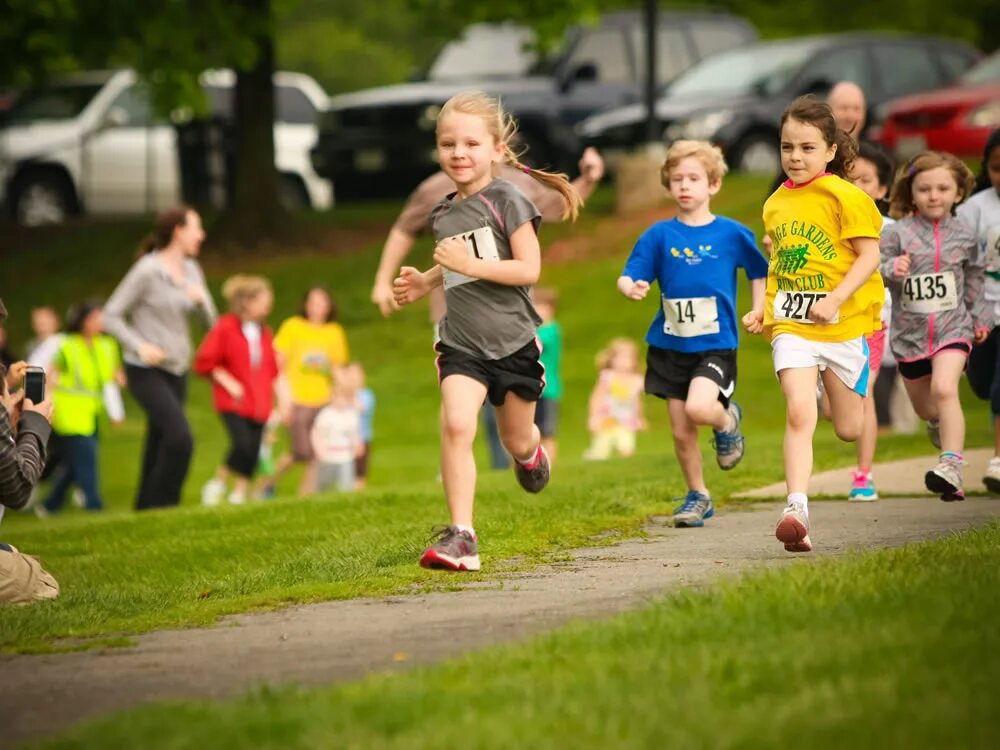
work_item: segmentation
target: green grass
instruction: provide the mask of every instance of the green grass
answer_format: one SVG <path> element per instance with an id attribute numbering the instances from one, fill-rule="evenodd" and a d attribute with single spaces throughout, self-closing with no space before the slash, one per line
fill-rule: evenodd
<path id="1" fill-rule="evenodd" d="M 765 748 L 802 745 L 812 748 L 989 748 L 1000 744 L 1000 717 L 995 702 L 1000 670 L 1000 523 L 940 541 L 752 575 L 700 591 L 684 590 L 642 610 L 603 622 L 570 626 L 520 646 L 496 648 L 409 673 L 376 675 L 355 684 L 329 689 L 265 688 L 228 702 L 193 702 L 153 705 L 88 724 L 42 746 L 46 748 L 124 747 L 163 748 L 362 748 L 368 749 L 452 747 L 697 748 Z"/>
<path id="2" fill-rule="evenodd" d="M 181 509 L 142 515 L 131 512 L 143 426 L 140 411 L 130 403 L 128 423 L 102 435 L 102 484 L 109 511 L 95 518 L 72 509 L 44 523 L 26 514 L 8 513 L 0 530 L 1 539 L 42 557 L 64 589 L 58 601 L 24 609 L 0 609 L 0 652 L 45 650 L 62 647 L 62 640 L 135 633 L 155 628 L 205 624 L 224 614 L 297 602 L 449 586 L 449 579 L 423 572 L 414 563 L 432 525 L 448 519 L 437 477 L 437 413 L 439 405 L 425 305 L 383 320 L 367 299 L 382 237 L 395 209 L 394 205 L 359 206 L 308 221 L 344 230 L 319 246 L 289 248 L 285 254 L 236 259 L 206 250 L 205 264 L 214 289 L 235 269 L 267 273 L 276 288 L 275 324 L 293 311 L 306 287 L 319 279 L 334 288 L 354 356 L 364 363 L 377 398 L 372 489 L 354 496 L 328 495 L 313 501 L 292 501 L 296 476 L 284 480 L 278 501 L 253 507 L 208 510 L 198 507 L 198 491 L 224 454 L 226 440 L 203 381 L 193 379 L 188 412 L 196 439 L 195 456 Z M 657 302 L 629 303 L 617 294 L 614 282 L 643 222 L 620 222 L 610 215 L 611 191 L 598 192 L 578 225 L 545 227 L 542 246 L 571 241 L 584 247 L 583 261 L 546 264 L 542 282 L 560 290 L 566 388 L 561 421 L 560 458 L 551 487 L 538 498 L 521 493 L 508 473 L 482 473 L 476 513 L 488 578 L 501 562 L 518 556 L 526 562 L 587 542 L 589 536 L 609 528 L 636 535 L 646 514 L 665 512 L 685 489 L 672 450 L 664 407 L 652 398 L 646 402 L 651 429 L 640 435 L 635 459 L 590 466 L 579 459 L 587 443 L 585 402 L 595 379 L 593 356 L 611 337 L 628 334 L 641 341 Z M 64 304 L 90 293 L 107 293 L 124 271 L 146 222 L 87 223 L 67 230 L 27 233 L 13 255 L 19 283 L 0 290 L 11 312 L 15 344 L 22 340 L 30 306 L 41 302 Z M 738 398 L 745 409 L 749 456 L 735 473 L 708 469 L 708 484 L 717 498 L 780 480 L 783 409 L 766 342 L 746 337 L 740 353 Z M 766 181 L 730 177 L 716 203 L 717 212 L 737 217 L 759 230 L 759 205 Z M 816 439 L 816 470 L 851 464 L 855 449 L 837 441 L 828 425 L 821 426 Z M 991 428 L 986 406 L 965 392 L 970 446 L 991 444 Z M 879 458 L 885 460 L 928 453 L 925 437 L 891 436 L 880 443 Z M 430 242 L 424 239 L 416 255 L 425 264 Z M 480 467 L 486 465 L 484 446 L 478 445 Z"/>

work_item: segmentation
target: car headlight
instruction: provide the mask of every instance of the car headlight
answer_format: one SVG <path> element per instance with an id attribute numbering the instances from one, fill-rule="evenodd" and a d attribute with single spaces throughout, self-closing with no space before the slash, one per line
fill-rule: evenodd
<path id="1" fill-rule="evenodd" d="M 982 105 L 971 111 L 966 117 L 966 121 L 969 126 L 979 128 L 994 128 L 1000 126 L 1000 101 L 994 101 Z"/>
<path id="2" fill-rule="evenodd" d="M 680 138 L 696 140 L 711 140 L 719 130 L 729 124 L 734 119 L 735 113 L 730 109 L 722 109 L 703 113 L 675 123 L 667 128 L 663 134 L 669 139 L 673 140 Z"/>

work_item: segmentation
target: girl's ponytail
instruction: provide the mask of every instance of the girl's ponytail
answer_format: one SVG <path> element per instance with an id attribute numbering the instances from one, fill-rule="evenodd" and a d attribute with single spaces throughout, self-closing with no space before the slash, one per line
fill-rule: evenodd
<path id="1" fill-rule="evenodd" d="M 828 171 L 844 179 L 848 179 L 858 154 L 858 143 L 854 137 L 838 127 L 836 130 L 834 143 L 838 146 L 833 160 L 828 164 Z"/>
<path id="2" fill-rule="evenodd" d="M 576 220 L 583 205 L 584 201 L 570 182 L 568 176 L 564 173 L 547 171 L 533 168 L 523 164 L 508 145 L 505 151 L 505 161 L 514 168 L 522 171 L 549 188 L 555 190 L 561 194 L 566 205 L 562 216 L 563 220 Z"/>

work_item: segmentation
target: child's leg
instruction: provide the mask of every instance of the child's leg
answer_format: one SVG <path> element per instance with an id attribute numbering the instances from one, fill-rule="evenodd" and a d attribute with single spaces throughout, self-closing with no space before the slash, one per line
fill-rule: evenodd
<path id="1" fill-rule="evenodd" d="M 926 421 L 937 421 L 939 417 L 937 406 L 931 395 L 931 376 L 926 376 L 914 380 L 903 378 L 904 386 L 915 411 L 920 418 Z"/>
<path id="2" fill-rule="evenodd" d="M 442 403 L 440 416 L 441 422 L 441 467 L 442 481 L 451 516 L 452 524 L 472 528 L 476 472 L 473 445 L 476 434 L 479 412 L 487 392 L 486 386 L 473 378 L 458 373 L 446 376 L 441 383 Z"/>
<path id="3" fill-rule="evenodd" d="M 711 426 L 716 432 L 724 432 L 733 428 L 733 420 L 729 412 L 719 400 L 720 389 L 718 384 L 708 378 L 699 376 L 692 379 L 689 386 L 687 399 L 683 402 L 685 413 L 689 421 L 696 425 L 702 425 Z"/>
<path id="4" fill-rule="evenodd" d="M 940 423 L 941 445 L 942 450 L 959 454 L 963 452 L 965 432 L 965 420 L 959 397 L 959 382 L 966 364 L 967 356 L 964 351 L 952 349 L 939 352 L 932 358 L 932 374 L 930 380 L 930 395 L 936 407 Z"/>
<path id="5" fill-rule="evenodd" d="M 864 421 L 864 400 L 862 396 L 843 382 L 829 367 L 822 372 L 824 387 L 830 399 L 831 417 L 835 432 L 841 440 L 849 442 L 857 441 L 862 432 Z"/>
<path id="6" fill-rule="evenodd" d="M 708 494 L 703 475 L 703 463 L 698 441 L 698 426 L 690 417 L 687 410 L 687 403 L 679 399 L 668 399 L 667 403 L 670 420 L 675 452 L 681 468 L 688 489 L 697 491 L 703 494 Z"/>
<path id="7" fill-rule="evenodd" d="M 871 370 L 868 395 L 864 402 L 864 413 L 862 430 L 858 442 L 858 468 L 864 472 L 870 472 L 873 464 L 878 434 L 878 423 L 875 399 L 875 386 L 878 376 L 878 371 Z"/>
<path id="8" fill-rule="evenodd" d="M 613 449 L 613 444 L 614 434 L 613 429 L 603 428 L 592 434 L 591 444 L 583 456 L 585 460 L 603 461 L 609 458 Z"/>
<path id="9" fill-rule="evenodd" d="M 498 425 L 502 444 L 518 463 L 531 463 L 535 458 L 541 443 L 541 433 L 534 421 L 536 402 L 524 400 L 512 391 L 507 391 L 503 405 L 496 408 Z"/>
<path id="10" fill-rule="evenodd" d="M 817 422 L 816 388 L 817 366 L 782 369 L 778 374 L 779 380 L 786 403 L 786 427 L 783 446 L 787 489 L 789 494 L 798 493 L 807 494 L 813 459 L 813 450 L 812 441 Z"/>

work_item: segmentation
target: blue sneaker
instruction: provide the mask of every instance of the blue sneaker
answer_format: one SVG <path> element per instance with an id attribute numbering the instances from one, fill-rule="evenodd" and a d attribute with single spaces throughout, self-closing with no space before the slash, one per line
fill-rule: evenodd
<path id="1" fill-rule="evenodd" d="M 717 465 L 724 470 L 729 470 L 735 467 L 743 457 L 744 451 L 744 437 L 740 430 L 742 418 L 742 411 L 738 404 L 731 402 L 728 412 L 734 417 L 735 426 L 731 431 L 721 432 L 713 430 L 712 445 L 716 451 Z"/>
<path id="2" fill-rule="evenodd" d="M 871 473 L 858 470 L 852 472 L 852 486 L 848 498 L 849 501 L 856 502 L 868 502 L 877 500 L 878 496 Z"/>
<path id="3" fill-rule="evenodd" d="M 693 527 L 704 527 L 704 521 L 714 516 L 714 509 L 710 497 L 695 490 L 689 490 L 682 503 L 674 511 L 672 516 L 673 526 L 678 528 Z"/>

